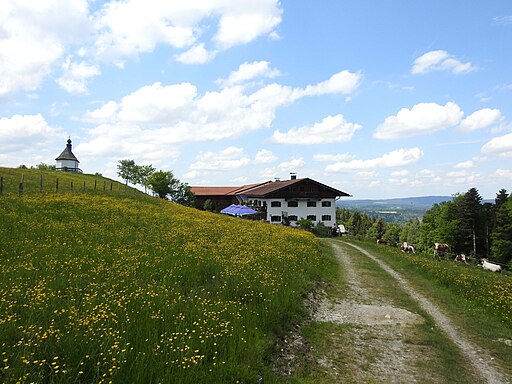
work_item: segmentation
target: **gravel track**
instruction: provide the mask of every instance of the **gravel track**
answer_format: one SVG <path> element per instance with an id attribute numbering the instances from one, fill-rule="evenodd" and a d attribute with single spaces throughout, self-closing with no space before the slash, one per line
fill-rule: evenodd
<path id="1" fill-rule="evenodd" d="M 471 342 L 467 338 L 440 309 L 425 297 L 417 292 L 402 275 L 398 273 L 377 257 L 361 247 L 347 243 L 343 243 L 354 248 L 378 264 L 381 268 L 398 281 L 403 290 L 411 297 L 433 318 L 437 325 L 460 350 L 484 381 L 490 384 L 504 384 L 511 382 L 506 376 L 499 372 L 493 364 L 489 353 Z M 334 249 L 338 259 L 346 265 L 349 261 L 343 251 L 334 242 L 330 242 Z M 351 286 L 360 287 L 353 273 L 348 270 L 347 277 Z"/>

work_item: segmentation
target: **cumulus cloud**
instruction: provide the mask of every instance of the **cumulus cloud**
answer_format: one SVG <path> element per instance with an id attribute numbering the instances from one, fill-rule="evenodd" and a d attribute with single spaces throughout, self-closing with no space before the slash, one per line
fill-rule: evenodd
<path id="1" fill-rule="evenodd" d="M 339 162 L 352 160 L 356 157 L 352 154 L 348 153 L 345 153 L 341 154 L 317 154 L 313 156 L 313 160 L 319 162 Z"/>
<path id="2" fill-rule="evenodd" d="M 255 157 L 254 162 L 258 164 L 271 163 L 277 160 L 277 156 L 276 156 L 269 150 L 264 149 L 257 152 L 257 153 Z"/>
<path id="3" fill-rule="evenodd" d="M 496 175 L 502 178 L 512 179 L 512 170 L 508 169 L 504 169 L 498 168 L 495 172 Z"/>
<path id="4" fill-rule="evenodd" d="M 190 170 L 195 171 L 219 171 L 230 170 L 242 167 L 250 163 L 250 159 L 244 152 L 243 148 L 235 147 L 229 147 L 219 152 L 211 152 L 201 153 L 196 157 L 196 161 L 190 165 Z"/>
<path id="5" fill-rule="evenodd" d="M 343 162 L 339 162 L 327 165 L 325 171 L 330 173 L 354 170 L 364 170 L 378 168 L 388 168 L 404 166 L 417 162 L 423 157 L 423 151 L 417 147 L 410 149 L 401 149 L 389 152 L 380 157 L 366 160 L 354 160 Z"/>
<path id="6" fill-rule="evenodd" d="M 355 73 L 349 72 L 348 70 L 344 70 L 331 76 L 331 78 L 315 85 L 310 85 L 306 87 L 305 92 L 307 95 L 338 94 L 349 94 L 353 92 L 359 85 L 362 78 L 362 74 L 360 71 Z"/>
<path id="7" fill-rule="evenodd" d="M 2 2 L 0 17 L 0 96 L 21 90 L 26 91 L 33 91 L 39 88 L 44 77 L 50 74 L 56 62 L 61 59 L 66 49 L 73 43 L 81 42 L 84 35 L 88 35 L 90 31 L 90 23 L 87 17 L 87 0 L 57 0 L 49 2 L 32 2 L 12 0 L 6 0 Z"/>
<path id="8" fill-rule="evenodd" d="M 216 46 L 215 51 L 228 49 L 236 45 L 249 43 L 261 36 L 271 34 L 276 26 L 280 24 L 282 11 L 277 0 L 267 0 L 255 2 L 244 0 L 233 2 L 226 2 L 222 0 L 213 0 L 205 2 L 188 2 L 145 0 L 127 0 L 122 2 L 110 1 L 95 15 L 96 27 L 98 31 L 94 45 L 97 55 L 107 60 L 121 60 L 126 57 L 135 56 L 141 53 L 153 51 L 158 44 L 168 45 L 180 49 L 195 46 L 185 54 L 176 56 L 181 62 L 196 63 L 209 57 L 205 52 L 202 39 L 208 36 L 203 30 L 210 29 L 215 31 L 210 42 Z"/>
<path id="9" fill-rule="evenodd" d="M 210 52 L 206 50 L 203 43 L 195 45 L 188 50 L 175 56 L 176 60 L 185 64 L 203 64 L 208 62 L 212 60 L 216 56 L 217 52 Z"/>
<path id="10" fill-rule="evenodd" d="M 87 150 L 98 155 L 100 150 L 105 155 L 110 154 L 109 147 L 124 145 L 129 142 L 134 142 L 142 149 L 153 145 L 159 148 L 164 148 L 192 142 L 215 141 L 237 137 L 246 133 L 271 127 L 277 108 L 307 96 L 303 88 L 295 88 L 272 84 L 263 87 L 250 94 L 245 93 L 244 88 L 236 85 L 224 88 L 220 91 L 210 91 L 200 95 L 195 85 L 188 83 L 165 85 L 158 82 L 140 88 L 117 101 L 113 100 L 106 102 L 95 110 L 89 111 L 83 116 L 83 120 L 98 125 L 89 132 L 91 146 L 83 143 Z"/>
<path id="11" fill-rule="evenodd" d="M 448 102 L 444 106 L 434 103 L 421 103 L 414 105 L 411 109 L 403 108 L 396 115 L 387 117 L 383 123 L 378 126 L 373 136 L 378 139 L 396 139 L 415 136 L 434 132 L 458 125 L 460 123 L 463 113 L 458 105 L 452 102 Z"/>
<path id="12" fill-rule="evenodd" d="M 351 140 L 356 130 L 360 129 L 361 125 L 348 122 L 345 119 L 342 115 L 339 114 L 334 116 L 327 116 L 320 122 L 308 127 L 293 128 L 288 131 L 283 133 L 278 130 L 274 131 L 271 141 L 276 143 L 285 144 L 303 144 L 303 145 L 339 142 L 345 142 Z"/>
<path id="13" fill-rule="evenodd" d="M 0 139 L 2 149 L 1 152 L 2 162 L 4 166 L 16 166 L 22 163 L 28 165 L 35 163 L 52 161 L 59 153 L 50 153 L 48 149 L 59 147 L 59 144 L 64 146 L 65 142 L 63 139 L 65 135 L 64 131 L 60 128 L 49 125 L 40 113 L 35 115 L 16 115 L 0 118 Z M 33 155 L 35 148 L 38 155 Z"/>
<path id="14" fill-rule="evenodd" d="M 473 168 L 475 167 L 475 163 L 471 160 L 466 160 L 468 161 L 460 162 L 454 165 L 454 168 L 459 169 L 468 169 Z"/>
<path id="15" fill-rule="evenodd" d="M 70 93 L 88 93 L 87 82 L 88 78 L 96 76 L 100 74 L 100 70 L 98 66 L 89 64 L 85 62 L 72 62 L 70 57 L 68 57 L 62 66 L 63 74 L 57 81 L 60 87 Z"/>
<path id="16" fill-rule="evenodd" d="M 299 157 L 300 158 L 292 158 L 291 160 L 284 162 L 280 163 L 278 166 L 279 169 L 284 172 L 287 171 L 296 171 L 301 169 L 306 164 L 303 158 Z"/>
<path id="17" fill-rule="evenodd" d="M 415 59 L 411 72 L 413 74 L 420 74 L 435 71 L 445 71 L 457 74 L 467 73 L 478 69 L 469 62 L 465 63 L 460 62 L 460 61 L 446 51 L 442 50 L 436 50 L 434 51 L 430 51 Z"/>
<path id="18" fill-rule="evenodd" d="M 499 154 L 512 153 L 512 132 L 507 134 L 499 137 L 496 137 L 487 142 L 481 149 L 482 153 L 486 154 L 495 153 Z"/>
<path id="19" fill-rule="evenodd" d="M 268 78 L 273 78 L 281 75 L 280 71 L 276 69 L 270 67 L 270 63 L 267 61 L 254 61 L 256 62 L 249 63 L 245 62 L 239 66 L 238 70 L 231 72 L 227 80 L 218 80 L 218 83 L 225 86 L 229 86 L 246 82 L 255 78 L 261 77 Z"/>
<path id="20" fill-rule="evenodd" d="M 473 131 L 489 127 L 497 123 L 501 120 L 502 116 L 500 110 L 496 109 L 485 108 L 477 111 L 473 113 L 467 117 L 461 122 L 460 126 L 461 130 L 466 131 Z"/>
<path id="21" fill-rule="evenodd" d="M 409 171 L 407 170 L 401 170 L 399 171 L 395 171 L 391 173 L 391 176 L 397 178 L 401 177 L 405 177 L 405 176 L 409 175 Z"/>

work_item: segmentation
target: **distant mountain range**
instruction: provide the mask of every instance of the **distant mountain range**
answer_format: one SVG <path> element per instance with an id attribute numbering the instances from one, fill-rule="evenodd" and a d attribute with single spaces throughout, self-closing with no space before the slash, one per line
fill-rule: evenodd
<path id="1" fill-rule="evenodd" d="M 388 210 L 397 209 L 401 210 L 405 209 L 424 210 L 430 209 L 434 205 L 446 201 L 452 201 L 452 196 L 423 196 L 421 197 L 412 197 L 374 200 L 370 199 L 354 200 L 347 197 L 337 201 L 337 206 L 352 209 L 356 209 L 363 206 L 365 210 L 369 208 L 373 210 Z"/>

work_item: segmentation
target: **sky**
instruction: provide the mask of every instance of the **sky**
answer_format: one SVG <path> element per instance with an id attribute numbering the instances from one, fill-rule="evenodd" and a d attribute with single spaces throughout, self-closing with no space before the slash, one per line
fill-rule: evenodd
<path id="1" fill-rule="evenodd" d="M 158 170 L 171 171 L 182 181 L 194 186 L 235 186 L 291 177 L 308 177 L 353 195 L 353 199 L 374 199 L 463 193 L 475 186 L 484 198 L 494 198 L 501 188 L 512 192 L 512 4 L 510 0 L 469 1 L 465 0 L 308 0 L 167 0 L 0 0 L 0 166 L 54 164 L 69 136 L 83 173 L 98 173 L 116 180 L 118 160 L 133 159 L 139 165 L 151 164 Z"/>

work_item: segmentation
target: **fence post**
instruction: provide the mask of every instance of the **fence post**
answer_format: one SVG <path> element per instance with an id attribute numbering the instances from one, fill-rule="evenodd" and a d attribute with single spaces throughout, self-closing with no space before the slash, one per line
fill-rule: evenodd
<path id="1" fill-rule="evenodd" d="M 103 188 L 104 192 L 106 189 L 106 180 L 104 180 L 104 184 Z"/>
<path id="2" fill-rule="evenodd" d="M 56 181 L 56 192 L 58 192 L 59 186 L 59 180 L 57 176 Z"/>
<path id="3" fill-rule="evenodd" d="M 97 181 L 95 178 L 94 183 L 94 190 L 96 190 L 97 186 Z"/>
<path id="4" fill-rule="evenodd" d="M 23 190 L 24 186 L 23 187 L 23 182 L 20 182 L 19 187 L 19 195 L 21 196 L 23 194 Z"/>
<path id="5" fill-rule="evenodd" d="M 84 180 L 83 185 L 83 191 L 85 191 L 86 187 L 86 183 Z"/>
<path id="6" fill-rule="evenodd" d="M 43 191 L 43 177 L 41 173 L 40 178 L 40 187 L 39 185 L 40 189 L 40 192 L 42 195 Z"/>
<path id="7" fill-rule="evenodd" d="M 113 185 L 112 181 L 110 184 L 110 189 L 112 192 Z"/>
<path id="8" fill-rule="evenodd" d="M 3 193 L 3 177 L 0 177 L 0 195 L 4 194 Z"/>
<path id="9" fill-rule="evenodd" d="M 71 181 L 70 184 L 70 190 L 73 191 L 73 181 Z"/>

